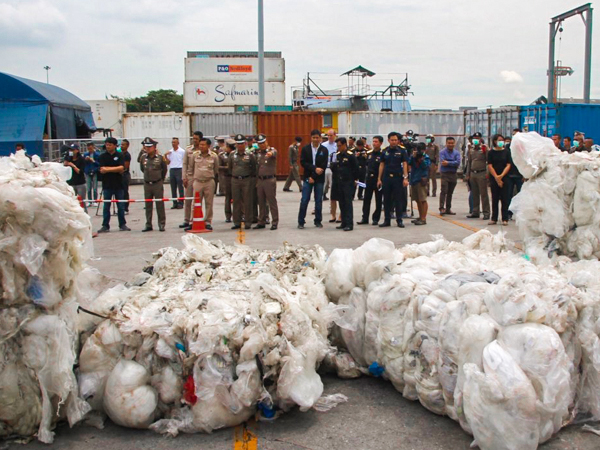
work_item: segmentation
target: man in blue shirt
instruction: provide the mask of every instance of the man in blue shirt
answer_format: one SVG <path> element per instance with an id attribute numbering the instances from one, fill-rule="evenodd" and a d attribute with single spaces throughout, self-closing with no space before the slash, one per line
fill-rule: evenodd
<path id="1" fill-rule="evenodd" d="M 424 143 L 419 143 L 409 159 L 410 173 L 411 201 L 416 201 L 419 214 L 419 218 L 411 222 L 416 225 L 426 225 L 426 218 L 428 209 L 427 196 L 427 190 L 429 182 L 429 170 L 431 163 L 429 156 L 425 153 L 426 148 Z"/>
<path id="2" fill-rule="evenodd" d="M 98 162 L 99 154 L 96 150 L 95 146 L 93 142 L 89 142 L 87 145 L 87 151 L 84 155 L 85 165 L 84 169 L 86 184 L 87 198 L 90 204 L 98 198 L 98 180 L 99 164 Z"/>
<path id="3" fill-rule="evenodd" d="M 461 156 L 459 151 L 455 149 L 455 139 L 450 136 L 446 138 L 446 146 L 440 153 L 441 193 L 440 191 L 439 205 L 440 215 L 456 215 L 451 209 L 453 192 L 457 184 L 457 170 L 461 163 Z"/>
<path id="4" fill-rule="evenodd" d="M 405 148 L 399 146 L 400 134 L 396 132 L 390 132 L 388 136 L 389 147 L 384 150 L 381 159 L 377 187 L 383 189 L 383 198 L 385 218 L 383 223 L 378 227 L 387 227 L 391 226 L 391 221 L 392 205 L 394 205 L 398 227 L 403 228 L 402 215 L 407 203 L 405 189 L 408 185 L 408 156 Z"/>

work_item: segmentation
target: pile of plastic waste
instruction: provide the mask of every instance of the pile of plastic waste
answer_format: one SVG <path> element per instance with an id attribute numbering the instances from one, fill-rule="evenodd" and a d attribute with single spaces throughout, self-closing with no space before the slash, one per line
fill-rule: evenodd
<path id="1" fill-rule="evenodd" d="M 326 253 L 319 247 L 298 247 L 287 245 L 277 251 L 257 251 L 241 245 L 226 246 L 218 242 L 209 242 L 193 235 L 185 235 L 183 251 L 169 248 L 159 251 L 153 265 L 133 279 L 128 286 L 118 286 L 106 291 L 93 305 L 93 311 L 106 317 L 86 340 L 80 355 L 80 392 L 99 415 L 105 413 L 116 423 L 125 427 L 146 428 L 175 436 L 180 432 L 205 432 L 242 423 L 259 411 L 263 418 L 270 419 L 296 405 L 303 411 L 313 408 L 323 412 L 345 399 L 342 395 L 323 396 L 323 384 L 316 370 L 325 357 L 335 358 L 335 351 L 327 340 L 329 331 L 346 308 L 329 303 L 323 282 Z"/>
<path id="2" fill-rule="evenodd" d="M 0 438 L 37 436 L 41 442 L 52 443 L 54 435 L 52 429 L 57 421 L 66 418 L 71 425 L 79 421 L 92 408 L 78 396 L 78 384 L 72 369 L 77 357 L 79 340 L 77 319 L 78 299 L 81 292 L 80 276 L 91 251 L 91 225 L 88 217 L 80 206 L 71 188 L 63 181 L 71 176 L 71 169 L 52 163 L 42 163 L 37 156 L 31 161 L 21 152 L 8 158 L 0 158 L 0 422 Z"/>
<path id="3" fill-rule="evenodd" d="M 474 436 L 476 444 L 483 449 L 535 449 L 578 415 L 600 419 L 600 283 L 597 278 L 600 262 L 581 261 L 577 267 L 567 258 L 561 258 L 558 265 L 535 266 L 526 256 L 510 251 L 503 237 L 483 230 L 458 243 L 435 237 L 433 241 L 395 249 L 393 242 L 373 238 L 355 250 L 335 249 L 327 261 L 326 291 L 331 299 L 347 307 L 334 342 L 346 347 L 358 365 L 375 375 L 386 377 L 407 399 L 416 400 L 435 413 L 448 415 Z"/>
<path id="4" fill-rule="evenodd" d="M 548 262 L 554 255 L 564 255 L 578 259 L 600 258 L 600 152 L 578 152 L 574 153 L 562 152 L 554 146 L 552 140 L 532 132 L 516 134 L 511 145 L 511 154 L 517 167 L 527 181 L 520 192 L 511 202 L 511 209 L 514 213 L 520 233 L 529 256 L 538 263 Z"/>

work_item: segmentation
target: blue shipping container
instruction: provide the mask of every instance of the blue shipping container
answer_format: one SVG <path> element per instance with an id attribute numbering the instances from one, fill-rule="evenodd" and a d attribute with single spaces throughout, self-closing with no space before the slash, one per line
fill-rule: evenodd
<path id="1" fill-rule="evenodd" d="M 522 106 L 520 109 L 520 127 L 525 131 L 535 131 L 541 135 L 550 137 L 554 134 L 559 134 L 564 137 L 568 136 L 572 137 L 575 131 L 583 132 L 586 136 L 594 139 L 595 143 L 600 142 L 600 104 L 549 104 L 547 105 L 536 105 Z"/>

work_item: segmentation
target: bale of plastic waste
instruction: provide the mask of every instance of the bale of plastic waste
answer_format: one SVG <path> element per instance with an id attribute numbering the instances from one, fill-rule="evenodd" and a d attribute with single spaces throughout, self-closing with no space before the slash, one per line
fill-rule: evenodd
<path id="1" fill-rule="evenodd" d="M 594 151 L 590 152 L 584 151 L 572 153 L 562 152 L 555 147 L 551 139 L 543 137 L 534 132 L 516 134 L 511 144 L 511 154 L 514 162 L 519 170 L 527 180 L 519 194 L 512 199 L 510 208 L 513 212 L 528 255 L 537 263 L 546 263 L 557 255 L 564 255 L 574 259 L 598 259 L 600 255 L 600 152 Z"/>
<path id="2" fill-rule="evenodd" d="M 150 429 L 166 434 L 205 432 L 240 424 L 259 411 L 263 418 L 270 419 L 291 408 L 327 410 L 342 401 L 342 397 L 323 397 L 323 385 L 317 370 L 326 356 L 333 357 L 337 353 L 328 340 L 328 334 L 335 321 L 342 323 L 346 308 L 329 302 L 323 282 L 327 256 L 321 247 L 299 247 L 287 245 L 276 251 L 257 251 L 244 246 L 226 246 L 219 242 L 209 242 L 193 235 L 185 235 L 183 251 L 169 248 L 158 251 L 149 277 L 135 277 L 137 282 L 108 290 L 95 301 L 93 311 L 107 317 L 84 343 L 80 358 L 80 394 L 91 403 L 97 413 L 105 413 L 115 422 L 124 426 Z"/>
<path id="3" fill-rule="evenodd" d="M 350 354 L 358 372 L 386 378 L 408 399 L 417 400 L 430 411 L 449 416 L 475 437 L 474 443 L 483 449 L 536 448 L 573 420 L 576 414 L 591 419 L 600 418 L 600 282 L 597 276 L 600 266 L 598 261 L 573 262 L 564 256 L 555 259 L 554 264 L 534 265 L 526 255 L 511 251 L 511 244 L 502 237 L 483 230 L 459 242 L 451 242 L 440 237 L 423 244 L 413 244 L 388 252 L 389 244 L 376 239 L 366 242 L 363 248 L 345 251 L 346 271 L 332 270 L 326 274 L 325 285 L 331 287 L 332 299 L 347 307 L 343 319 L 336 321 L 338 341 Z M 347 273 L 356 274 L 362 264 L 355 254 L 381 254 L 381 259 L 369 259 L 365 265 L 385 268 L 378 277 L 364 277 L 362 286 L 354 274 L 354 285 Z"/>
<path id="4" fill-rule="evenodd" d="M 77 308 L 84 284 L 78 278 L 91 252 L 91 223 L 65 180 L 70 177 L 70 170 L 58 164 L 42 163 L 36 155 L 31 162 L 22 151 L 0 160 L 0 355 L 0 438 L 15 436 L 28 438 L 36 434 L 38 439 L 45 443 L 52 443 L 54 434 L 52 430 L 59 420 L 66 418 L 71 426 L 80 421 L 91 408 L 80 396 L 76 377 L 73 371 L 77 358 L 79 342 Z"/>

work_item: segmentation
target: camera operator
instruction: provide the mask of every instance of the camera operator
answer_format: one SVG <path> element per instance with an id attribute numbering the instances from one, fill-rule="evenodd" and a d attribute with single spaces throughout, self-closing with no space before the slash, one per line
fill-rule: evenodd
<path id="1" fill-rule="evenodd" d="M 416 225 L 426 225 L 426 219 L 428 207 L 427 198 L 427 189 L 429 181 L 429 170 L 431 163 L 429 156 L 424 152 L 426 151 L 425 144 L 420 143 L 415 146 L 409 159 L 410 175 L 411 200 L 416 201 L 419 214 L 419 218 L 411 222 Z"/>

